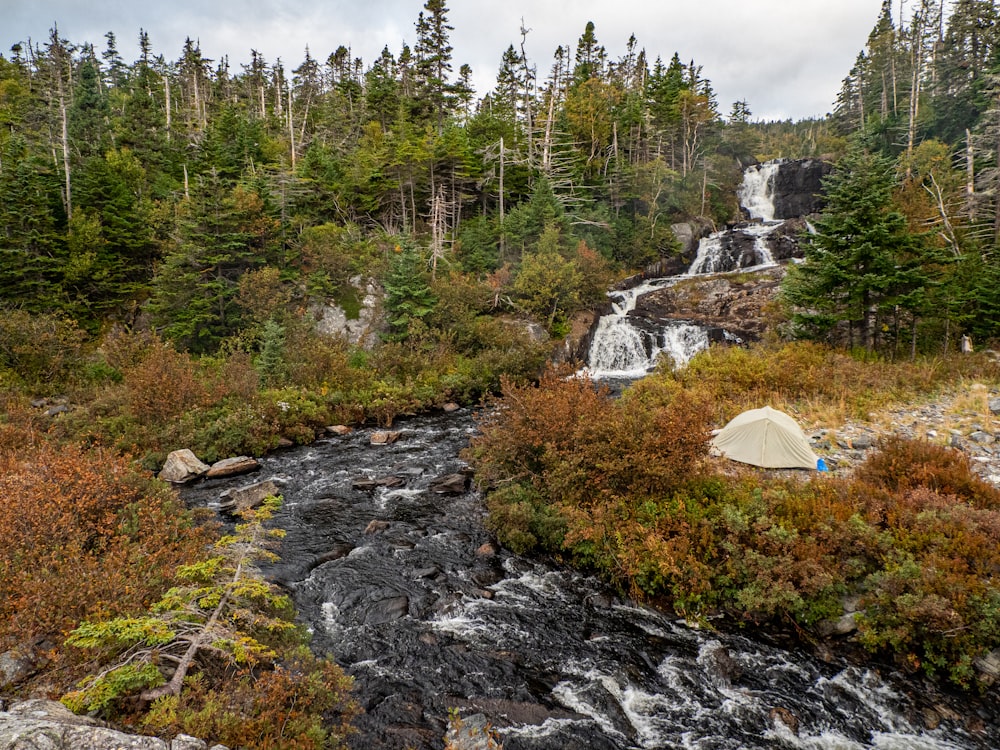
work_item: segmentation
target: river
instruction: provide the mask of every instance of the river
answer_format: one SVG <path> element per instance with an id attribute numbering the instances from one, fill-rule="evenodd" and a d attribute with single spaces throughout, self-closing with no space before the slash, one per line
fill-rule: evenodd
<path id="1" fill-rule="evenodd" d="M 267 573 L 288 590 L 313 634 L 313 649 L 334 659 L 355 679 L 357 697 L 365 709 L 351 746 L 360 749 L 442 748 L 450 708 L 465 716 L 481 712 L 493 723 L 506 750 L 677 748 L 711 749 L 780 748 L 930 750 L 1000 747 L 1000 730 L 995 722 L 975 736 L 946 722 L 933 731 L 925 729 L 920 709 L 891 678 L 839 661 L 823 662 L 804 652 L 784 650 L 754 638 L 695 629 L 671 616 L 620 597 L 597 580 L 542 560 L 518 556 L 498 547 L 484 527 L 485 508 L 478 491 L 444 494 L 431 490 L 434 479 L 466 470 L 458 454 L 475 429 L 473 413 L 466 410 L 399 421 L 399 439 L 390 445 L 372 445 L 370 428 L 265 456 L 259 476 L 204 481 L 183 490 L 189 503 L 213 506 L 224 489 L 272 478 L 281 488 L 285 504 L 274 521 L 287 530 L 279 562 Z M 798 721 L 797 735 L 774 716 L 783 712 Z M 357 480 L 377 480 L 373 489 L 359 488 Z"/>

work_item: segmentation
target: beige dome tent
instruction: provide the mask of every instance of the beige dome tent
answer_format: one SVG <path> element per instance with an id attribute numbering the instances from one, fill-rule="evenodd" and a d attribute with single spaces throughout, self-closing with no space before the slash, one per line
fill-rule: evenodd
<path id="1" fill-rule="evenodd" d="M 711 447 L 718 453 L 732 460 L 766 468 L 799 468 L 816 469 L 819 459 L 811 449 L 801 429 L 792 417 L 768 406 L 746 411 L 733 418 L 711 441 Z"/>

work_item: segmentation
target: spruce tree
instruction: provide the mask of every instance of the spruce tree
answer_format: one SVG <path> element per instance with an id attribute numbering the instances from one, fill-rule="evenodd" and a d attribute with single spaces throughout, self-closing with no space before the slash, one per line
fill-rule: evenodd
<path id="1" fill-rule="evenodd" d="M 847 324 L 849 344 L 859 343 L 870 352 L 876 344 L 879 315 L 912 294 L 913 285 L 919 285 L 919 255 L 915 238 L 909 232 L 905 217 L 893 208 L 894 175 L 891 161 L 867 149 L 860 139 L 855 139 L 824 185 L 827 206 L 815 225 L 816 233 L 806 237 L 804 263 L 791 267 L 783 285 L 783 297 L 793 307 L 793 327 L 797 336 L 834 338 L 841 324 Z"/>

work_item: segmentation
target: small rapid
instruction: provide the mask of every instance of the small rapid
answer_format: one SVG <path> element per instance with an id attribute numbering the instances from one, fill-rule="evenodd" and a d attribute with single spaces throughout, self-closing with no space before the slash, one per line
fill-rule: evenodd
<path id="1" fill-rule="evenodd" d="M 264 456 L 259 476 L 202 481 L 183 490 L 188 503 L 215 507 L 223 490 L 270 478 L 280 487 L 285 502 L 274 522 L 286 530 L 279 561 L 266 572 L 289 592 L 313 637 L 312 648 L 337 660 L 354 679 L 357 698 L 365 709 L 350 745 L 359 750 L 441 749 L 450 711 L 486 714 L 507 750 L 629 750 L 671 748 L 726 750 L 767 748 L 968 750 L 1000 746 L 1000 730 L 976 738 L 953 729 L 924 730 L 920 708 L 897 686 L 873 671 L 744 638 L 694 628 L 671 616 L 623 598 L 592 577 L 498 548 L 484 525 L 485 507 L 476 490 L 442 492 L 436 480 L 468 472 L 458 454 L 475 430 L 472 412 L 412 418 L 398 424 L 399 439 L 391 445 L 371 445 L 371 429 Z M 795 717 L 796 733 L 780 717 Z"/>

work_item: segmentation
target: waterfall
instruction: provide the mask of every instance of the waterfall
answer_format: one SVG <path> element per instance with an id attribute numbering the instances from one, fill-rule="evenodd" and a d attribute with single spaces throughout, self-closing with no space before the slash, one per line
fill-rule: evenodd
<path id="1" fill-rule="evenodd" d="M 702 326 L 676 321 L 669 322 L 660 331 L 652 332 L 635 327 L 626 315 L 606 315 L 600 319 L 594 333 L 588 357 L 588 373 L 595 379 L 617 378 L 630 379 L 642 377 L 654 369 L 661 356 L 669 356 L 675 367 L 682 367 L 697 353 L 709 345 L 708 331 Z"/>
<path id="2" fill-rule="evenodd" d="M 640 296 L 675 283 L 680 278 L 738 270 L 756 270 L 776 265 L 768 244 L 768 238 L 783 222 L 774 220 L 773 181 L 781 162 L 773 161 L 747 168 L 738 194 L 742 207 L 759 222 L 743 224 L 704 237 L 699 243 L 696 256 L 684 275 L 647 281 L 631 289 L 609 292 L 613 312 L 599 320 L 594 330 L 588 355 L 587 370 L 590 376 L 599 379 L 609 378 L 632 379 L 644 376 L 654 368 L 660 355 L 670 355 L 675 367 L 682 367 L 699 351 L 710 344 L 706 327 L 675 320 L 640 326 L 632 313 Z"/>
<path id="3" fill-rule="evenodd" d="M 781 160 L 775 160 L 750 167 L 745 170 L 742 184 L 738 190 L 739 203 L 748 213 L 751 219 L 759 219 L 766 222 L 774 220 L 775 208 L 773 200 L 773 180 L 781 164 Z"/>

